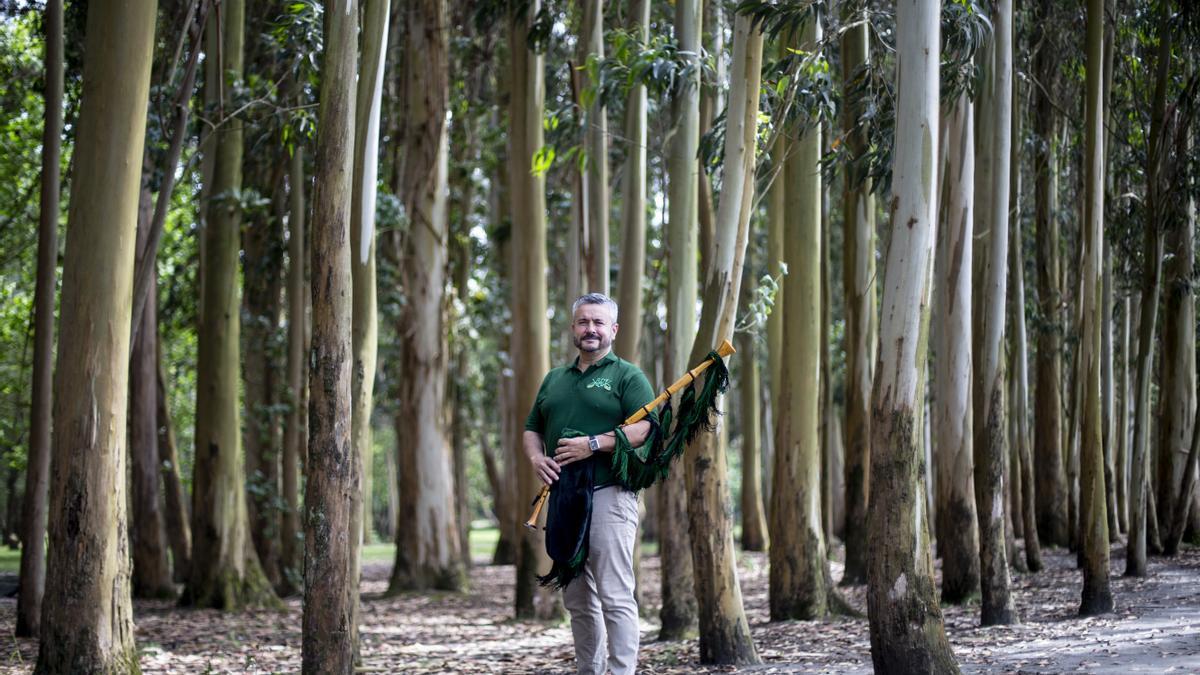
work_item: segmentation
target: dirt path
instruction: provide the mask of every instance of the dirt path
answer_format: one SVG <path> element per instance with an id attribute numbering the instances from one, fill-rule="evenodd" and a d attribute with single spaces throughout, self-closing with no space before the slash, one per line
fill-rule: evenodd
<path id="1" fill-rule="evenodd" d="M 946 607 L 947 627 L 954 651 L 965 672 L 1057 673 L 1062 672 L 1200 672 L 1200 549 L 1190 548 L 1174 560 L 1150 559 L 1150 578 L 1138 581 L 1113 576 L 1117 612 L 1099 619 L 1080 619 L 1075 615 L 1081 582 L 1072 557 L 1064 552 L 1044 552 L 1048 569 L 1036 575 L 1015 574 L 1016 602 L 1024 624 L 986 629 L 977 627 L 978 606 Z M 510 620 L 512 567 L 477 567 L 473 571 L 471 593 L 413 595 L 390 599 L 375 599 L 386 585 L 388 565 L 376 564 L 364 570 L 363 639 L 364 668 L 369 672 L 573 673 L 570 632 L 566 624 L 550 625 Z M 292 599 L 285 611 L 226 615 L 218 612 L 181 610 L 163 602 L 139 602 L 135 608 L 143 673 L 238 673 L 293 672 L 299 668 L 300 603 Z M 762 554 L 743 554 L 739 565 L 748 617 L 764 666 L 744 670 L 755 672 L 870 672 L 869 640 L 866 619 L 836 619 L 826 622 L 767 623 L 767 562 Z M 640 670 L 651 673 L 728 672 L 729 668 L 700 668 L 696 640 L 668 643 L 652 642 L 657 628 L 653 618 L 644 619 Z M 2 672 L 30 673 L 37 649 L 35 641 L 12 638 L 16 600 L 0 599 L 0 629 L 6 637 L 0 664 Z M 658 559 L 650 556 L 644 560 L 648 606 L 657 606 Z M 848 589 L 846 596 L 855 607 L 865 607 L 864 588 Z M 1123 550 L 1113 549 L 1114 571 L 1123 570 Z M 840 565 L 833 563 L 834 578 L 841 577 Z"/>

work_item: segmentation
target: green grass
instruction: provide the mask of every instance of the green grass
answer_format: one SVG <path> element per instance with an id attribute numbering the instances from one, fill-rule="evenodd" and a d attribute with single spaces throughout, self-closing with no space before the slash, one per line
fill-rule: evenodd
<path id="1" fill-rule="evenodd" d="M 0 573 L 11 573 L 15 574 L 19 572 L 20 564 L 20 550 L 11 549 L 6 546 L 0 549 Z"/>
<path id="2" fill-rule="evenodd" d="M 486 558 L 490 560 L 499 537 L 499 529 L 494 527 L 488 527 L 469 530 L 469 537 L 472 559 Z M 395 555 L 395 545 L 391 542 L 377 542 L 365 546 L 362 555 L 363 562 L 393 562 Z"/>
<path id="3" fill-rule="evenodd" d="M 473 559 L 486 558 L 490 560 L 499 537 L 499 530 L 493 526 L 488 528 L 472 529 L 469 534 L 471 552 Z M 362 562 L 393 562 L 395 555 L 395 547 L 393 542 L 377 542 L 364 547 L 362 554 Z M 18 573 L 20 565 L 20 551 L 10 549 L 6 547 L 0 547 L 0 573 Z"/>

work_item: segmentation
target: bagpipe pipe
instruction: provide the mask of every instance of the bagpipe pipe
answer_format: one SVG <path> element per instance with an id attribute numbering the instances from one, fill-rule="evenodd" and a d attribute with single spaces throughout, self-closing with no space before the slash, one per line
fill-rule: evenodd
<path id="1" fill-rule="evenodd" d="M 641 421 L 661 405 L 668 404 L 657 424 L 652 421 L 652 430 L 642 447 L 650 447 L 644 458 L 633 449 L 619 426 L 615 431 L 616 441 L 611 460 L 614 480 L 626 489 L 638 492 L 667 477 L 671 464 L 701 432 L 714 430 L 712 415 L 716 411 L 717 397 L 728 387 L 728 371 L 723 359 L 736 352 L 732 344 L 726 339 L 705 360 L 688 371 L 650 402 L 644 405 L 627 418 L 621 426 L 627 426 Z M 587 558 L 592 498 L 592 463 L 585 463 L 581 470 L 562 473 L 553 490 L 544 484 L 533 503 L 533 511 L 524 526 L 535 529 L 541 511 L 553 494 L 554 502 L 548 517 L 546 547 L 554 564 L 549 574 L 538 577 L 541 584 L 562 588 L 580 573 Z M 677 415 L 673 415 L 670 402 L 674 395 L 685 389 Z M 699 391 L 692 385 L 710 366 L 712 370 Z"/>

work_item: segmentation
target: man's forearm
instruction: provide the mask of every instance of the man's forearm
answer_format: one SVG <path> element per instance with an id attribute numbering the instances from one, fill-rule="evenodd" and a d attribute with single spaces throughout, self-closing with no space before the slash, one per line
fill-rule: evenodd
<path id="1" fill-rule="evenodd" d="M 620 427 L 633 448 L 637 448 L 643 445 L 649 435 L 651 427 L 649 420 L 643 420 L 631 425 Z M 596 437 L 599 443 L 599 450 L 603 452 L 610 452 L 615 448 L 616 442 L 616 436 L 614 432 L 609 432 Z"/>
<path id="2" fill-rule="evenodd" d="M 544 449 L 544 440 L 542 435 L 533 431 L 525 430 L 523 433 L 523 448 L 527 458 L 531 461 L 540 455 L 545 454 Z"/>

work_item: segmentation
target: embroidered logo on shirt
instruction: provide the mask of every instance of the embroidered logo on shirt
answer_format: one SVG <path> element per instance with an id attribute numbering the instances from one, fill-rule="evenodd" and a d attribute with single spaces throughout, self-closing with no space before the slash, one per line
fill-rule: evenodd
<path id="1" fill-rule="evenodd" d="M 587 386 L 588 389 L 595 388 L 602 388 L 608 391 L 612 392 L 612 381 L 608 378 L 601 378 L 597 377 L 590 381 Z"/>

